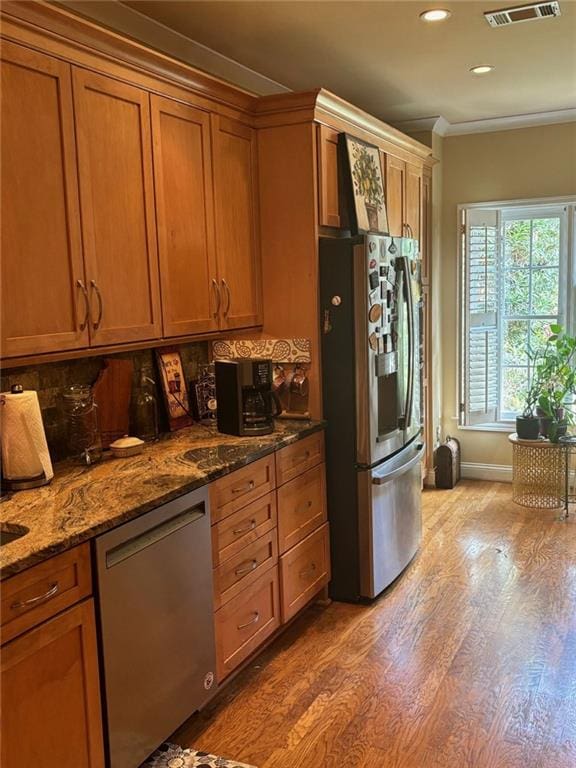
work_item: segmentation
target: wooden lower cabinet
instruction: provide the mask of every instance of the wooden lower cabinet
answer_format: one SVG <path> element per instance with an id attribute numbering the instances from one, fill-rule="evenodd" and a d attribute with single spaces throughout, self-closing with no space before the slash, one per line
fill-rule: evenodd
<path id="1" fill-rule="evenodd" d="M 282 607 L 282 622 L 287 621 L 311 600 L 330 580 L 329 529 L 327 522 L 280 558 L 281 601 Z"/>
<path id="2" fill-rule="evenodd" d="M 276 478 L 278 487 L 298 476 L 312 467 L 324 462 L 324 432 L 317 432 L 280 450 L 276 455 Z"/>
<path id="3" fill-rule="evenodd" d="M 233 513 L 260 497 L 274 490 L 276 484 L 274 455 L 267 456 L 215 481 L 210 487 L 211 518 L 213 523 L 224 519 Z"/>
<path id="4" fill-rule="evenodd" d="M 1 697 L 2 723 L 1 764 L 3 768 L 21 768 L 25 766 L 40 766 L 48 768 L 103 768 L 104 762 L 94 610 L 93 599 L 87 599 L 3 646 L 1 653 Z"/>
<path id="5" fill-rule="evenodd" d="M 282 554 L 300 542 L 309 534 L 325 522 L 327 513 L 326 506 L 325 471 L 324 464 L 320 464 L 287 483 L 278 489 L 278 530 L 279 550 Z"/>
<path id="6" fill-rule="evenodd" d="M 217 674 L 219 683 L 255 650 L 280 626 L 280 612 L 278 566 L 273 566 L 239 596 L 222 607 L 215 615 L 215 622 L 217 653 Z"/>
<path id="7" fill-rule="evenodd" d="M 277 565 L 278 557 L 278 546 L 276 530 L 272 530 L 245 547 L 214 570 L 214 608 L 218 608 L 242 592 L 247 586 L 255 581 L 263 571 L 267 570 L 270 566 Z"/>

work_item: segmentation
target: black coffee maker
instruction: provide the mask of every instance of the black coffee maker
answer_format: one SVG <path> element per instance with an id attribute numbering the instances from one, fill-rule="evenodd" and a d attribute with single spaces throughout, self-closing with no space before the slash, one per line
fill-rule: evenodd
<path id="1" fill-rule="evenodd" d="M 274 411 L 272 391 L 272 362 L 268 360 L 246 359 L 232 359 L 215 362 L 215 368 L 218 430 L 223 433 L 244 436 L 270 434 L 274 429 Z"/>

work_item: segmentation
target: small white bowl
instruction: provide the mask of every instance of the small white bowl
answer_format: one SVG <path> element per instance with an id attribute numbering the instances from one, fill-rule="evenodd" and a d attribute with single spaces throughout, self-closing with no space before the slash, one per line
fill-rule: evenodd
<path id="1" fill-rule="evenodd" d="M 124 458 L 140 454 L 142 452 L 144 445 L 144 441 L 136 437 L 128 436 L 127 435 L 118 439 L 110 444 L 110 448 L 114 456 L 118 458 Z"/>

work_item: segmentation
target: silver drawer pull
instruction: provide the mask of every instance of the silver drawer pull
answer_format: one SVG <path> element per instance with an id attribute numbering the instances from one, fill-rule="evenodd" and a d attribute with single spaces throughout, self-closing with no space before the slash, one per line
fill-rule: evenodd
<path id="1" fill-rule="evenodd" d="M 255 481 L 254 480 L 250 480 L 247 484 L 241 487 L 236 488 L 232 488 L 232 493 L 236 494 L 239 493 L 246 492 L 251 490 L 254 489 L 255 485 Z"/>
<path id="2" fill-rule="evenodd" d="M 57 582 L 50 585 L 48 591 L 43 594 L 23 601 L 19 601 L 12 603 L 11 608 L 13 610 L 17 610 L 34 605 L 47 600 L 56 595 L 59 590 L 59 584 Z"/>
<path id="3" fill-rule="evenodd" d="M 256 520 L 252 519 L 247 527 L 240 528 L 236 529 L 233 529 L 232 533 L 235 535 L 239 535 L 254 530 L 256 527 Z"/>
<path id="4" fill-rule="evenodd" d="M 258 563 L 258 559 L 254 559 L 250 561 L 247 561 L 240 566 L 234 571 L 235 575 L 242 575 L 252 571 L 257 567 Z"/>
<path id="5" fill-rule="evenodd" d="M 237 624 L 237 629 L 240 630 L 257 623 L 259 621 L 260 615 L 258 611 L 255 611 L 252 619 L 246 623 L 238 625 Z"/>
<path id="6" fill-rule="evenodd" d="M 316 564 L 312 563 L 310 567 L 301 571 L 299 574 L 300 579 L 301 578 L 305 578 L 305 577 L 313 574 L 316 570 Z"/>

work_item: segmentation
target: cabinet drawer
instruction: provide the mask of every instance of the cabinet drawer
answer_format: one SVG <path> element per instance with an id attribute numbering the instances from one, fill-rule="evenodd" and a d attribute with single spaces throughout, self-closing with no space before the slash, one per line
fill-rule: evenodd
<path id="1" fill-rule="evenodd" d="M 89 545 L 85 543 L 39 564 L 8 579 L 2 585 L 1 610 L 1 642 L 5 643 L 91 594 L 92 590 Z"/>
<path id="2" fill-rule="evenodd" d="M 278 530 L 279 550 L 282 554 L 295 545 L 326 521 L 325 464 L 320 464 L 287 483 L 278 489 Z"/>
<path id="3" fill-rule="evenodd" d="M 214 602 L 215 608 L 219 608 L 241 592 L 249 585 L 258 579 L 262 572 L 277 564 L 278 558 L 278 548 L 276 531 L 272 530 L 242 549 L 241 551 L 214 570 Z"/>
<path id="4" fill-rule="evenodd" d="M 296 614 L 330 579 L 330 567 L 328 527 L 327 523 L 313 533 L 280 558 L 280 570 L 282 605 L 282 621 L 286 621 Z"/>
<path id="5" fill-rule="evenodd" d="M 213 522 L 218 522 L 258 498 L 275 489 L 275 466 L 274 455 L 272 454 L 231 473 L 213 482 L 210 487 L 211 517 Z"/>
<path id="6" fill-rule="evenodd" d="M 217 651 L 217 666 L 218 680 L 220 681 L 232 671 L 245 659 L 268 637 L 279 627 L 280 621 L 278 570 L 277 565 L 265 573 L 236 600 L 228 603 L 215 613 L 215 624 Z"/>
<path id="7" fill-rule="evenodd" d="M 324 437 L 323 432 L 317 432 L 301 440 L 278 451 L 276 455 L 276 468 L 277 484 L 279 486 L 291 480 L 312 467 L 324 461 Z"/>
<path id="8" fill-rule="evenodd" d="M 277 526 L 277 513 L 276 494 L 271 492 L 212 526 L 212 536 L 213 566 L 217 567 L 235 555 L 242 549 Z"/>

